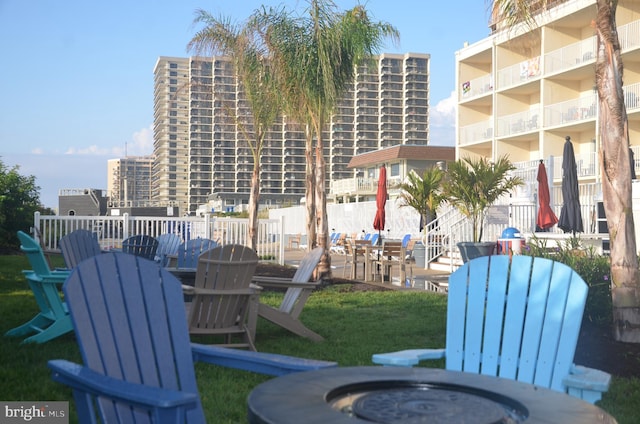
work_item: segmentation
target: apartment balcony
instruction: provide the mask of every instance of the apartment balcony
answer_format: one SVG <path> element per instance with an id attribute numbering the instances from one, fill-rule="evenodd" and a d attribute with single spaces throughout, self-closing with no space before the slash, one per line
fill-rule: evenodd
<path id="1" fill-rule="evenodd" d="M 571 124 L 589 120 L 595 119 L 597 108 L 597 96 L 594 94 L 571 100 L 549 105 L 544 107 L 545 126 L 550 127 Z"/>
<path id="2" fill-rule="evenodd" d="M 493 91 L 493 79 L 492 75 L 487 75 L 467 81 L 462 84 L 462 89 L 460 92 L 460 100 L 465 99 L 470 99 L 491 94 Z"/>
<path id="3" fill-rule="evenodd" d="M 497 87 L 501 90 L 517 85 L 530 82 L 537 79 L 541 76 L 540 65 L 540 55 L 499 70 L 497 72 Z"/>
<path id="4" fill-rule="evenodd" d="M 377 178 L 373 178 L 355 177 L 357 178 L 338 179 L 331 181 L 330 196 L 335 197 L 353 196 L 364 197 L 375 197 L 377 190 L 378 180 Z M 390 197 L 396 197 L 399 193 L 398 185 L 402 182 L 401 177 L 389 177 L 387 180 L 387 189 Z"/>
<path id="5" fill-rule="evenodd" d="M 508 115 L 498 118 L 497 125 L 497 137 L 508 137 L 538 130 L 540 127 L 539 110 L 529 110 L 527 111 Z"/>

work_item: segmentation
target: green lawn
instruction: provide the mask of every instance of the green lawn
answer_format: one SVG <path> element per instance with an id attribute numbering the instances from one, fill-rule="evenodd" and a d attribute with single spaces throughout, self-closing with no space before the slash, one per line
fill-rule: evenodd
<path id="1" fill-rule="evenodd" d="M 315 343 L 289 333 L 263 320 L 258 323 L 257 348 L 261 351 L 279 353 L 311 358 L 336 361 L 342 366 L 371 365 L 370 357 L 373 353 L 412 347 L 444 347 L 446 296 L 423 292 L 394 291 L 382 292 L 353 292 L 341 291 L 338 285 L 313 293 L 302 314 L 302 320 L 312 329 L 325 337 L 325 342 Z M 71 405 L 71 422 L 77 422 L 70 390 L 52 381 L 46 363 L 48 359 L 59 358 L 79 361 L 79 354 L 72 333 L 42 345 L 20 345 L 20 340 L 0 337 L 0 382 L 0 399 L 5 401 L 18 400 L 44 401 L 69 400 Z M 196 366 L 202 400 L 209 423 L 246 423 L 246 399 L 252 388 L 269 377 L 202 364 Z M 24 322 L 36 313 L 36 306 L 20 270 L 30 268 L 25 258 L 20 256 L 0 256 L 0 307 L 2 317 L 0 329 L 2 333 Z M 619 423 L 640 423 L 640 379 L 615 378 L 611 388 L 599 405 L 616 417 Z M 279 299 L 277 294 L 265 293 L 261 301 L 277 304 Z M 429 366 L 443 366 L 441 362 Z"/>

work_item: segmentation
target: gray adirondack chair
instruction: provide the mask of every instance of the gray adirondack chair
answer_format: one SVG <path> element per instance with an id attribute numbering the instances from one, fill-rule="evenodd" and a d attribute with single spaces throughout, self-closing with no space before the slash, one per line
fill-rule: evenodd
<path id="1" fill-rule="evenodd" d="M 593 403 L 601 398 L 601 394 L 609 389 L 610 375 L 602 371 L 574 365 L 573 361 L 588 290 L 587 285 L 579 275 L 566 265 L 547 259 L 516 255 L 510 260 L 508 255 L 482 257 L 469 261 L 451 275 L 449 279 L 446 344 L 445 349 L 414 349 L 390 353 L 373 355 L 373 363 L 392 366 L 414 366 L 421 360 L 446 358 L 446 369 L 491 375 L 512 379 L 567 393 Z"/>
<path id="2" fill-rule="evenodd" d="M 146 423 L 204 423 L 205 419 L 194 370 L 194 360 L 275 376 L 296 372 L 337 366 L 332 362 L 318 361 L 287 356 L 190 343 L 181 285 L 177 279 L 157 263 L 137 256 L 121 253 L 106 253 L 86 260 L 73 270 L 63 287 L 84 365 L 60 359 L 49 361 L 54 380 L 72 387 L 79 421 L 83 423 L 97 422 Z"/>
<path id="3" fill-rule="evenodd" d="M 248 348 L 255 351 L 254 336 L 250 330 L 247 322 L 250 303 L 257 290 L 250 287 L 259 259 L 255 251 L 246 246 L 234 244 L 230 244 L 205 251 L 198 258 L 194 287 L 183 287 L 185 294 L 191 295 L 191 300 L 188 304 L 188 323 L 190 335 L 202 335 L 223 336 L 224 342 L 219 346 Z M 242 340 L 237 340 L 239 335 Z"/>
<path id="4" fill-rule="evenodd" d="M 40 311 L 29 321 L 6 332 L 4 336 L 17 337 L 29 336 L 24 339 L 22 343 L 43 343 L 67 333 L 73 329 L 66 305 L 63 301 L 59 290 L 70 272 L 66 270 L 51 270 L 40 246 L 31 236 L 19 230 L 17 234 L 21 244 L 21 249 L 27 256 L 33 269 L 23 271 Z"/>
<path id="5" fill-rule="evenodd" d="M 296 272 L 292 279 L 285 279 L 273 277 L 258 276 L 254 277 L 254 281 L 261 286 L 268 287 L 272 287 L 286 290 L 284 297 L 280 305 L 277 309 L 265 304 L 260 303 L 258 310 L 258 315 L 296 334 L 310 339 L 314 341 L 323 341 L 323 337 L 308 328 L 300 321 L 299 317 L 310 295 L 319 283 L 310 281 L 314 271 L 320 261 L 323 251 L 322 247 L 317 247 L 305 255 L 300 263 Z"/>
<path id="6" fill-rule="evenodd" d="M 101 249 L 96 234 L 90 231 L 83 229 L 77 229 L 61 238 L 59 242 L 59 246 L 66 266 L 69 269 L 76 267 L 79 263 L 88 258 L 97 255 L 101 253 Z"/>

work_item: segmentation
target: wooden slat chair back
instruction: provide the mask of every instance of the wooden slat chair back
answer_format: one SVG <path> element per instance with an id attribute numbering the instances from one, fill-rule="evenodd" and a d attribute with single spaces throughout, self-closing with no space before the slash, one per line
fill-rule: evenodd
<path id="1" fill-rule="evenodd" d="M 101 253 L 101 248 L 95 233 L 85 229 L 77 229 L 61 238 L 59 242 L 59 246 L 66 266 L 69 269 L 75 268 L 79 263 L 88 258 L 92 257 Z"/>
<path id="2" fill-rule="evenodd" d="M 73 270 L 64 287 L 83 363 L 79 365 L 65 360 L 51 360 L 48 364 L 53 371 L 53 379 L 73 388 L 79 423 L 105 422 L 134 423 L 204 423 L 205 419 L 197 386 L 193 360 L 270 375 L 282 375 L 293 372 L 337 366 L 335 363 L 190 343 L 181 286 L 178 280 L 165 269 L 154 262 L 137 256 L 120 253 L 107 253 L 86 260 Z"/>
<path id="3" fill-rule="evenodd" d="M 256 350 L 252 334 L 247 325 L 247 315 L 251 298 L 255 291 L 250 285 L 256 269 L 259 259 L 255 251 L 246 246 L 232 244 L 214 248 L 204 252 L 199 256 L 194 287 L 186 293 L 193 295 L 188 308 L 188 323 L 190 335 L 223 335 L 225 340 L 222 346 L 231 347 L 242 347 Z M 241 341 L 234 340 L 234 336 L 241 336 Z"/>
<path id="4" fill-rule="evenodd" d="M 385 240 L 379 252 L 373 254 L 375 257 L 373 261 L 376 271 L 381 272 L 383 278 L 388 277 L 391 281 L 391 269 L 394 267 L 398 267 L 398 273 L 400 284 L 404 285 L 406 278 L 406 251 L 402 244 L 402 241 L 397 241 Z"/>
<path id="5" fill-rule="evenodd" d="M 205 251 L 217 247 L 217 243 L 211 239 L 201 238 L 197 238 L 189 240 L 178 248 L 177 259 L 177 268 L 196 268 L 199 256 Z"/>
<path id="6" fill-rule="evenodd" d="M 21 243 L 21 250 L 26 254 L 33 269 L 23 271 L 40 311 L 30 320 L 24 324 L 12 329 L 5 333 L 6 336 L 15 337 L 22 337 L 27 336 L 22 343 L 43 343 L 73 330 L 67 308 L 61 297 L 59 289 L 69 274 L 69 271 L 57 270 L 51 270 L 40 246 L 32 237 L 22 231 L 18 231 L 18 237 Z"/>
<path id="7" fill-rule="evenodd" d="M 599 400 L 602 392 L 607 390 L 611 376 L 601 371 L 575 366 L 573 362 L 588 290 L 587 285 L 577 273 L 564 264 L 547 259 L 516 255 L 511 259 L 503 255 L 482 257 L 469 261 L 449 277 L 446 342 L 446 349 L 415 349 L 394 353 L 374 355 L 373 362 L 386 365 L 413 366 L 423 359 L 446 358 L 446 369 L 477 373 L 512 379 L 568 393 L 591 402 Z"/>
<path id="8" fill-rule="evenodd" d="M 366 272 L 366 263 L 365 265 L 366 251 L 365 244 L 370 246 L 370 242 L 366 240 L 345 240 L 345 260 L 343 270 L 343 277 L 345 277 L 348 263 L 354 268 L 351 273 L 353 279 L 357 279 L 358 275 L 357 270 L 358 264 L 362 264 L 363 269 L 363 273 Z M 363 279 L 367 278 L 363 275 Z"/>
<path id="9" fill-rule="evenodd" d="M 157 237 L 158 245 L 155 256 L 155 261 L 159 263 L 162 266 L 167 266 L 168 262 L 169 256 L 176 255 L 180 246 L 182 243 L 182 239 L 177 234 L 171 233 L 165 233 Z"/>
<path id="10" fill-rule="evenodd" d="M 320 246 L 305 254 L 296 272 L 291 280 L 285 279 L 257 276 L 253 279 L 259 285 L 268 287 L 287 288 L 280 306 L 277 309 L 265 304 L 260 303 L 258 311 L 258 315 L 296 334 L 310 339 L 314 341 L 322 341 L 323 337 L 309 329 L 298 319 L 312 291 L 316 288 L 318 283 L 309 282 L 323 254 L 323 250 Z"/>
<path id="11" fill-rule="evenodd" d="M 122 252 L 152 260 L 155 258 L 156 253 L 158 246 L 158 240 L 152 236 L 146 235 L 134 235 L 123 241 L 122 246 Z"/>

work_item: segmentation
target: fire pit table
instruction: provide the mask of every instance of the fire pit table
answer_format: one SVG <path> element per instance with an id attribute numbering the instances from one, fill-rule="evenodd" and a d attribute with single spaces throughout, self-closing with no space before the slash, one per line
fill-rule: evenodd
<path id="1" fill-rule="evenodd" d="M 615 419 L 598 407 L 566 394 L 511 380 L 474 374 L 435 369 L 421 368 L 373 367 L 341 367 L 291 374 L 270 380 L 256 387 L 250 394 L 248 400 L 248 417 L 251 424 L 277 424 L 378 423 L 429 424 L 550 423 L 577 424 L 600 423 L 616 423 Z"/>

